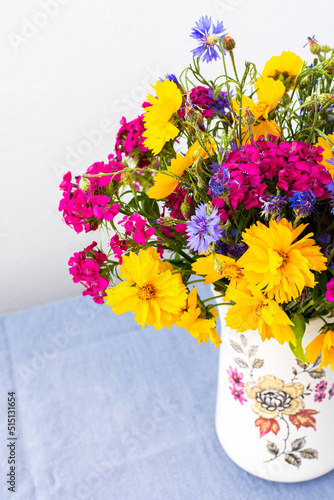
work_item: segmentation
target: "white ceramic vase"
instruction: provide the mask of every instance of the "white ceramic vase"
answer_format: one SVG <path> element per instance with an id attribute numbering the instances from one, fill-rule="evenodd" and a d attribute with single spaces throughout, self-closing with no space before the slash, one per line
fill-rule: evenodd
<path id="1" fill-rule="evenodd" d="M 227 311 L 227 306 L 220 306 L 221 336 L 216 414 L 216 428 L 218 437 L 223 448 L 229 457 L 244 470 L 254 475 L 268 480 L 282 482 L 300 482 L 318 477 L 334 469 L 334 434 L 332 427 L 334 420 L 334 372 L 329 368 L 319 370 L 319 359 L 312 365 L 304 365 L 293 356 L 288 344 L 281 345 L 274 339 L 262 341 L 257 331 L 247 331 L 242 334 L 237 333 L 226 326 L 224 318 Z M 316 336 L 323 323 L 321 319 L 313 319 L 307 327 L 303 342 L 304 347 Z"/>

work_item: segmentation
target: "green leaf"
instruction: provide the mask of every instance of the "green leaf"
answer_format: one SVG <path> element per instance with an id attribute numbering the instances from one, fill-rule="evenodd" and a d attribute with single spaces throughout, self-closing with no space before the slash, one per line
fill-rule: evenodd
<path id="1" fill-rule="evenodd" d="M 293 314 L 291 319 L 295 326 L 291 326 L 291 327 L 295 335 L 296 343 L 295 347 L 290 341 L 290 348 L 295 357 L 305 364 L 306 360 L 303 347 L 302 346 L 302 341 L 305 331 L 306 326 L 306 322 L 304 316 L 299 314 Z"/>

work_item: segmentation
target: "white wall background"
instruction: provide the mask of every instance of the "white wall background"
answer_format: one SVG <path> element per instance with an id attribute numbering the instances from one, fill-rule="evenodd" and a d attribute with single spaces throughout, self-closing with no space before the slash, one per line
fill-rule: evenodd
<path id="1" fill-rule="evenodd" d="M 152 84 L 167 72 L 178 75 L 191 60 L 190 50 L 197 44 L 189 35 L 192 27 L 201 15 L 210 15 L 215 20 L 223 20 L 228 32 L 237 42 L 236 58 L 240 69 L 245 59 L 254 61 L 261 71 L 266 60 L 284 50 L 291 50 L 311 61 L 308 48 L 303 48 L 308 36 L 315 35 L 320 42 L 334 45 L 332 26 L 334 9 L 333 0 L 323 0 L 317 4 L 314 0 L 139 0 L 0 0 L 0 137 L 1 145 L 0 246 L 0 314 L 22 309 L 80 294 L 81 286 L 72 284 L 67 265 L 69 257 L 100 236 L 95 233 L 79 236 L 62 222 L 58 207 L 61 194 L 58 187 L 63 174 L 70 169 L 75 174 L 80 173 L 95 161 L 104 160 L 113 149 L 120 118 L 124 114 L 129 121 L 141 112 L 141 105 Z M 219 74 L 220 62 L 203 66 L 210 76 Z"/>

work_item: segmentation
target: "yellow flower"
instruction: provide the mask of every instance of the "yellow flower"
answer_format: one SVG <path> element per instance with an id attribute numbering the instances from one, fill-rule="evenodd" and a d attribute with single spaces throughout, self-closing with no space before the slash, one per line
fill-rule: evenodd
<path id="1" fill-rule="evenodd" d="M 175 324 L 181 328 L 187 329 L 190 334 L 198 340 L 198 344 L 202 342 L 206 343 L 210 339 L 211 343 L 215 343 L 215 347 L 218 347 L 221 342 L 219 335 L 216 330 L 216 324 L 218 313 L 218 311 L 214 308 L 209 309 L 209 313 L 212 317 L 210 318 L 202 317 L 203 315 L 201 308 L 197 306 L 197 290 L 195 286 L 192 291 L 189 293 L 187 301 L 187 306 Z"/>
<path id="2" fill-rule="evenodd" d="M 192 265 L 192 270 L 198 275 L 205 276 L 204 284 L 209 284 L 224 278 L 231 280 L 240 280 L 243 276 L 243 270 L 234 259 L 220 254 L 216 254 L 217 261 L 221 264 L 222 268 L 221 273 L 216 272 L 213 256 L 211 253 L 209 256 L 203 257 L 198 258 Z"/>
<path id="3" fill-rule="evenodd" d="M 302 398 L 304 387 L 302 384 L 294 382 L 284 383 L 284 381 L 272 375 L 266 375 L 259 378 L 258 382 L 247 382 L 244 388 L 246 393 L 255 403 L 252 408 L 254 412 L 264 419 L 273 419 L 279 416 L 280 413 L 287 415 L 295 415 L 304 409 L 305 404 Z"/>
<path id="4" fill-rule="evenodd" d="M 305 355 L 307 359 L 312 363 L 314 363 L 318 356 L 321 351 L 321 360 L 320 367 L 322 366 L 327 367 L 330 363 L 332 371 L 334 368 L 334 329 L 330 329 L 325 332 L 327 333 L 322 333 L 315 338 L 305 349 Z"/>
<path id="5" fill-rule="evenodd" d="M 282 345 L 285 341 L 296 344 L 295 336 L 291 328 L 292 322 L 285 312 L 280 307 L 277 302 L 264 296 L 257 287 L 250 287 L 247 289 L 243 286 L 229 290 L 228 299 L 234 301 L 235 305 L 231 306 L 225 317 L 226 325 L 238 332 L 258 329 L 263 341 L 273 337 Z"/>
<path id="6" fill-rule="evenodd" d="M 166 197 L 176 189 L 179 183 L 178 177 L 182 177 L 186 169 L 190 167 L 195 161 L 201 157 L 203 159 L 207 159 L 209 154 L 202 148 L 197 139 L 194 144 L 189 148 L 185 156 L 177 154 L 176 158 L 171 160 L 171 165 L 167 167 L 167 170 L 159 173 L 154 177 L 154 186 L 147 191 L 147 195 L 151 198 L 157 199 L 161 199 Z M 216 145 L 213 139 L 211 139 L 206 144 L 207 151 L 211 154 L 215 151 Z"/>
<path id="7" fill-rule="evenodd" d="M 332 160 L 334 157 L 333 150 L 332 152 L 332 147 L 327 140 L 326 140 L 322 137 L 318 137 L 318 142 L 314 145 L 316 146 L 320 146 L 324 150 L 322 154 L 323 158 L 322 162 L 321 163 L 330 173 L 333 179 L 334 175 L 334 165 L 330 164 L 327 160 Z M 326 137 L 334 144 L 334 134 L 330 134 Z"/>
<path id="8" fill-rule="evenodd" d="M 299 240 L 295 241 L 308 225 L 303 223 L 293 230 L 292 224 L 285 219 L 278 221 L 271 220 L 268 227 L 258 222 L 245 231 L 242 236 L 244 241 L 249 247 L 243 256 L 239 259 L 238 263 L 244 270 L 244 275 L 250 284 L 259 286 L 259 288 L 264 289 L 269 298 L 275 298 L 279 303 L 286 302 L 298 298 L 306 285 L 312 289 L 315 285 L 314 275 L 311 271 L 321 271 L 326 269 L 326 259 L 321 252 L 320 247 L 315 245 L 315 241 L 309 237 L 314 235 L 312 232 Z"/>
<path id="9" fill-rule="evenodd" d="M 173 123 L 172 115 L 182 106 L 182 94 L 175 82 L 165 79 L 163 82 L 159 81 L 153 87 L 156 91 L 157 96 L 148 95 L 147 100 L 152 105 L 147 107 L 143 118 L 145 129 L 143 136 L 145 139 L 144 144 L 148 149 L 152 150 L 154 155 L 157 155 L 162 149 L 165 143 L 178 135 L 179 130 Z"/>
<path id="10" fill-rule="evenodd" d="M 122 314 L 129 311 L 133 311 L 137 322 L 142 328 L 146 325 L 153 326 L 159 330 L 164 326 L 168 328 L 174 324 L 181 312 L 186 307 L 187 290 L 183 283 L 179 273 L 172 274 L 173 268 L 169 263 L 165 263 L 160 259 L 156 250 L 151 248 L 146 250 L 140 250 L 138 255 L 132 252 L 128 256 L 124 256 L 120 272 L 121 278 L 126 280 L 107 290 L 106 304 L 112 307 L 115 314 Z"/>
<path id="11" fill-rule="evenodd" d="M 286 53 L 284 50 L 280 56 L 274 56 L 266 62 L 262 73 L 262 77 L 270 77 L 276 80 L 282 75 L 284 81 L 288 80 L 288 88 L 293 87 L 294 82 L 297 76 L 301 69 L 303 62 L 301 58 L 293 52 L 287 51 Z"/>
<path id="12" fill-rule="evenodd" d="M 250 98 L 244 95 L 241 96 L 241 103 L 239 104 L 236 98 L 232 98 L 232 105 L 236 114 L 240 114 L 242 119 L 247 109 L 254 117 L 254 125 L 251 125 L 255 141 L 262 135 L 271 134 L 278 137 L 280 134 L 279 128 L 276 122 L 268 119 L 269 112 L 276 108 L 280 99 L 282 98 L 285 92 L 284 84 L 281 81 L 266 77 L 267 78 L 258 78 L 255 83 L 255 87 L 258 100 L 256 103 Z M 247 133 L 247 127 L 243 127 L 243 133 Z M 246 141 L 250 139 L 248 135 L 248 139 L 246 136 Z"/>

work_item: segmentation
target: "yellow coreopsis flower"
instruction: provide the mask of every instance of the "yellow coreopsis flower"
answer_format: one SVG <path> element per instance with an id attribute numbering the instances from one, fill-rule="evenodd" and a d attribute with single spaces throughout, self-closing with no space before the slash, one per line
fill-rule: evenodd
<path id="1" fill-rule="evenodd" d="M 175 82 L 165 79 L 163 82 L 159 81 L 153 87 L 156 91 L 156 97 L 148 94 L 147 99 L 150 104 L 146 109 L 143 119 L 144 123 L 145 131 L 143 135 L 145 139 L 143 144 L 156 155 L 161 151 L 165 143 L 170 140 L 175 138 L 179 132 L 178 128 L 173 123 L 173 114 L 182 106 L 182 94 Z"/>
<path id="2" fill-rule="evenodd" d="M 280 56 L 274 56 L 266 62 L 262 73 L 262 77 L 270 77 L 276 80 L 282 75 L 284 81 L 288 81 L 287 85 L 288 89 L 292 87 L 297 76 L 301 69 L 303 62 L 301 58 L 293 52 L 287 51 L 286 53 L 284 50 Z"/>
<path id="3" fill-rule="evenodd" d="M 240 114 L 242 119 L 247 109 L 254 117 L 254 123 L 252 126 L 254 140 L 256 140 L 262 135 L 270 134 L 278 137 L 280 134 L 279 128 L 276 122 L 268 119 L 269 112 L 276 108 L 280 99 L 282 98 L 285 92 L 284 84 L 280 81 L 268 77 L 266 78 L 258 78 L 255 83 L 255 87 L 258 100 L 256 103 L 250 98 L 244 95 L 241 96 L 241 102 L 239 103 L 236 98 L 232 98 L 232 105 L 236 114 Z M 243 127 L 243 132 L 247 132 L 247 127 Z"/>
<path id="4" fill-rule="evenodd" d="M 329 329 L 324 333 L 321 333 L 306 347 L 305 352 L 306 359 L 313 363 L 314 363 L 320 353 L 321 353 L 321 362 L 319 367 L 323 366 L 326 367 L 330 364 L 333 371 L 334 369 L 334 325 L 330 325 L 333 327 Z"/>
<path id="5" fill-rule="evenodd" d="M 326 160 L 333 160 L 334 158 L 334 154 L 332 150 L 333 146 L 331 146 L 329 142 L 322 137 L 319 137 L 317 142 L 315 146 L 319 146 L 323 148 L 323 154 L 322 152 L 323 159 L 321 163 L 330 173 L 333 179 L 334 175 L 334 165 L 333 165 Z M 334 134 L 330 134 L 326 137 L 334 144 Z"/>
<path id="6" fill-rule="evenodd" d="M 201 317 L 202 312 L 200 307 L 197 306 L 197 290 L 195 286 L 188 296 L 186 308 L 176 322 L 176 325 L 182 328 L 187 329 L 190 334 L 198 340 L 198 344 L 202 342 L 206 343 L 210 339 L 211 343 L 214 343 L 217 348 L 221 342 L 219 335 L 216 330 L 216 324 L 218 312 L 215 308 L 210 308 L 209 313 L 213 316 L 210 318 Z"/>
<path id="7" fill-rule="evenodd" d="M 278 342 L 282 344 L 286 341 L 296 344 L 295 336 L 291 327 L 293 323 L 276 301 L 268 298 L 256 287 L 250 286 L 247 290 L 244 286 L 243 289 L 235 288 L 229 290 L 229 300 L 235 301 L 235 305 L 231 306 L 225 317 L 226 325 L 239 332 L 244 332 L 248 330 L 258 330 L 263 341 L 274 336 Z"/>
<path id="8" fill-rule="evenodd" d="M 326 259 L 321 252 L 320 247 L 315 245 L 315 241 L 309 237 L 314 235 L 312 232 L 299 240 L 295 241 L 308 225 L 303 223 L 293 230 L 292 224 L 285 219 L 279 221 L 271 220 L 268 227 L 258 222 L 245 231 L 242 235 L 244 242 L 250 247 L 238 261 L 239 265 L 243 268 L 245 277 L 250 284 L 259 286 L 259 288 L 264 289 L 269 298 L 275 298 L 279 303 L 286 302 L 299 297 L 305 285 L 312 288 L 316 285 L 314 276 L 311 270 L 319 272 L 326 269 Z"/>
<path id="9" fill-rule="evenodd" d="M 177 154 L 176 158 L 171 160 L 171 165 L 167 167 L 167 170 L 159 173 L 154 177 L 154 186 L 147 191 L 147 195 L 151 198 L 156 199 L 161 199 L 166 197 L 170 194 L 177 188 L 179 181 L 177 177 L 181 177 L 184 173 L 186 169 L 190 167 L 194 162 L 200 158 L 204 159 L 208 159 L 208 154 L 201 146 L 197 139 L 194 144 L 189 148 L 185 156 Z M 208 152 L 211 154 L 216 150 L 215 140 L 211 139 L 205 145 Z"/>
<path id="10" fill-rule="evenodd" d="M 173 325 L 186 305 L 187 290 L 183 283 L 179 273 L 172 274 L 173 268 L 170 264 L 161 261 L 156 250 L 151 248 L 146 250 L 140 250 L 138 255 L 132 252 L 128 256 L 124 256 L 120 272 L 121 278 L 125 280 L 114 287 L 106 290 L 107 295 L 106 304 L 112 307 L 115 314 L 122 314 L 129 311 L 133 311 L 137 322 L 142 328 L 146 325 L 153 326 L 158 330 L 164 326 L 168 328 Z"/>
<path id="11" fill-rule="evenodd" d="M 209 284 L 219 280 L 222 278 L 226 278 L 232 281 L 238 281 L 243 278 L 243 270 L 234 259 L 220 254 L 216 254 L 217 260 L 221 266 L 221 272 L 219 273 L 216 268 L 212 253 L 208 256 L 200 257 L 192 264 L 192 268 L 194 272 L 198 275 L 205 276 L 204 283 Z"/>

